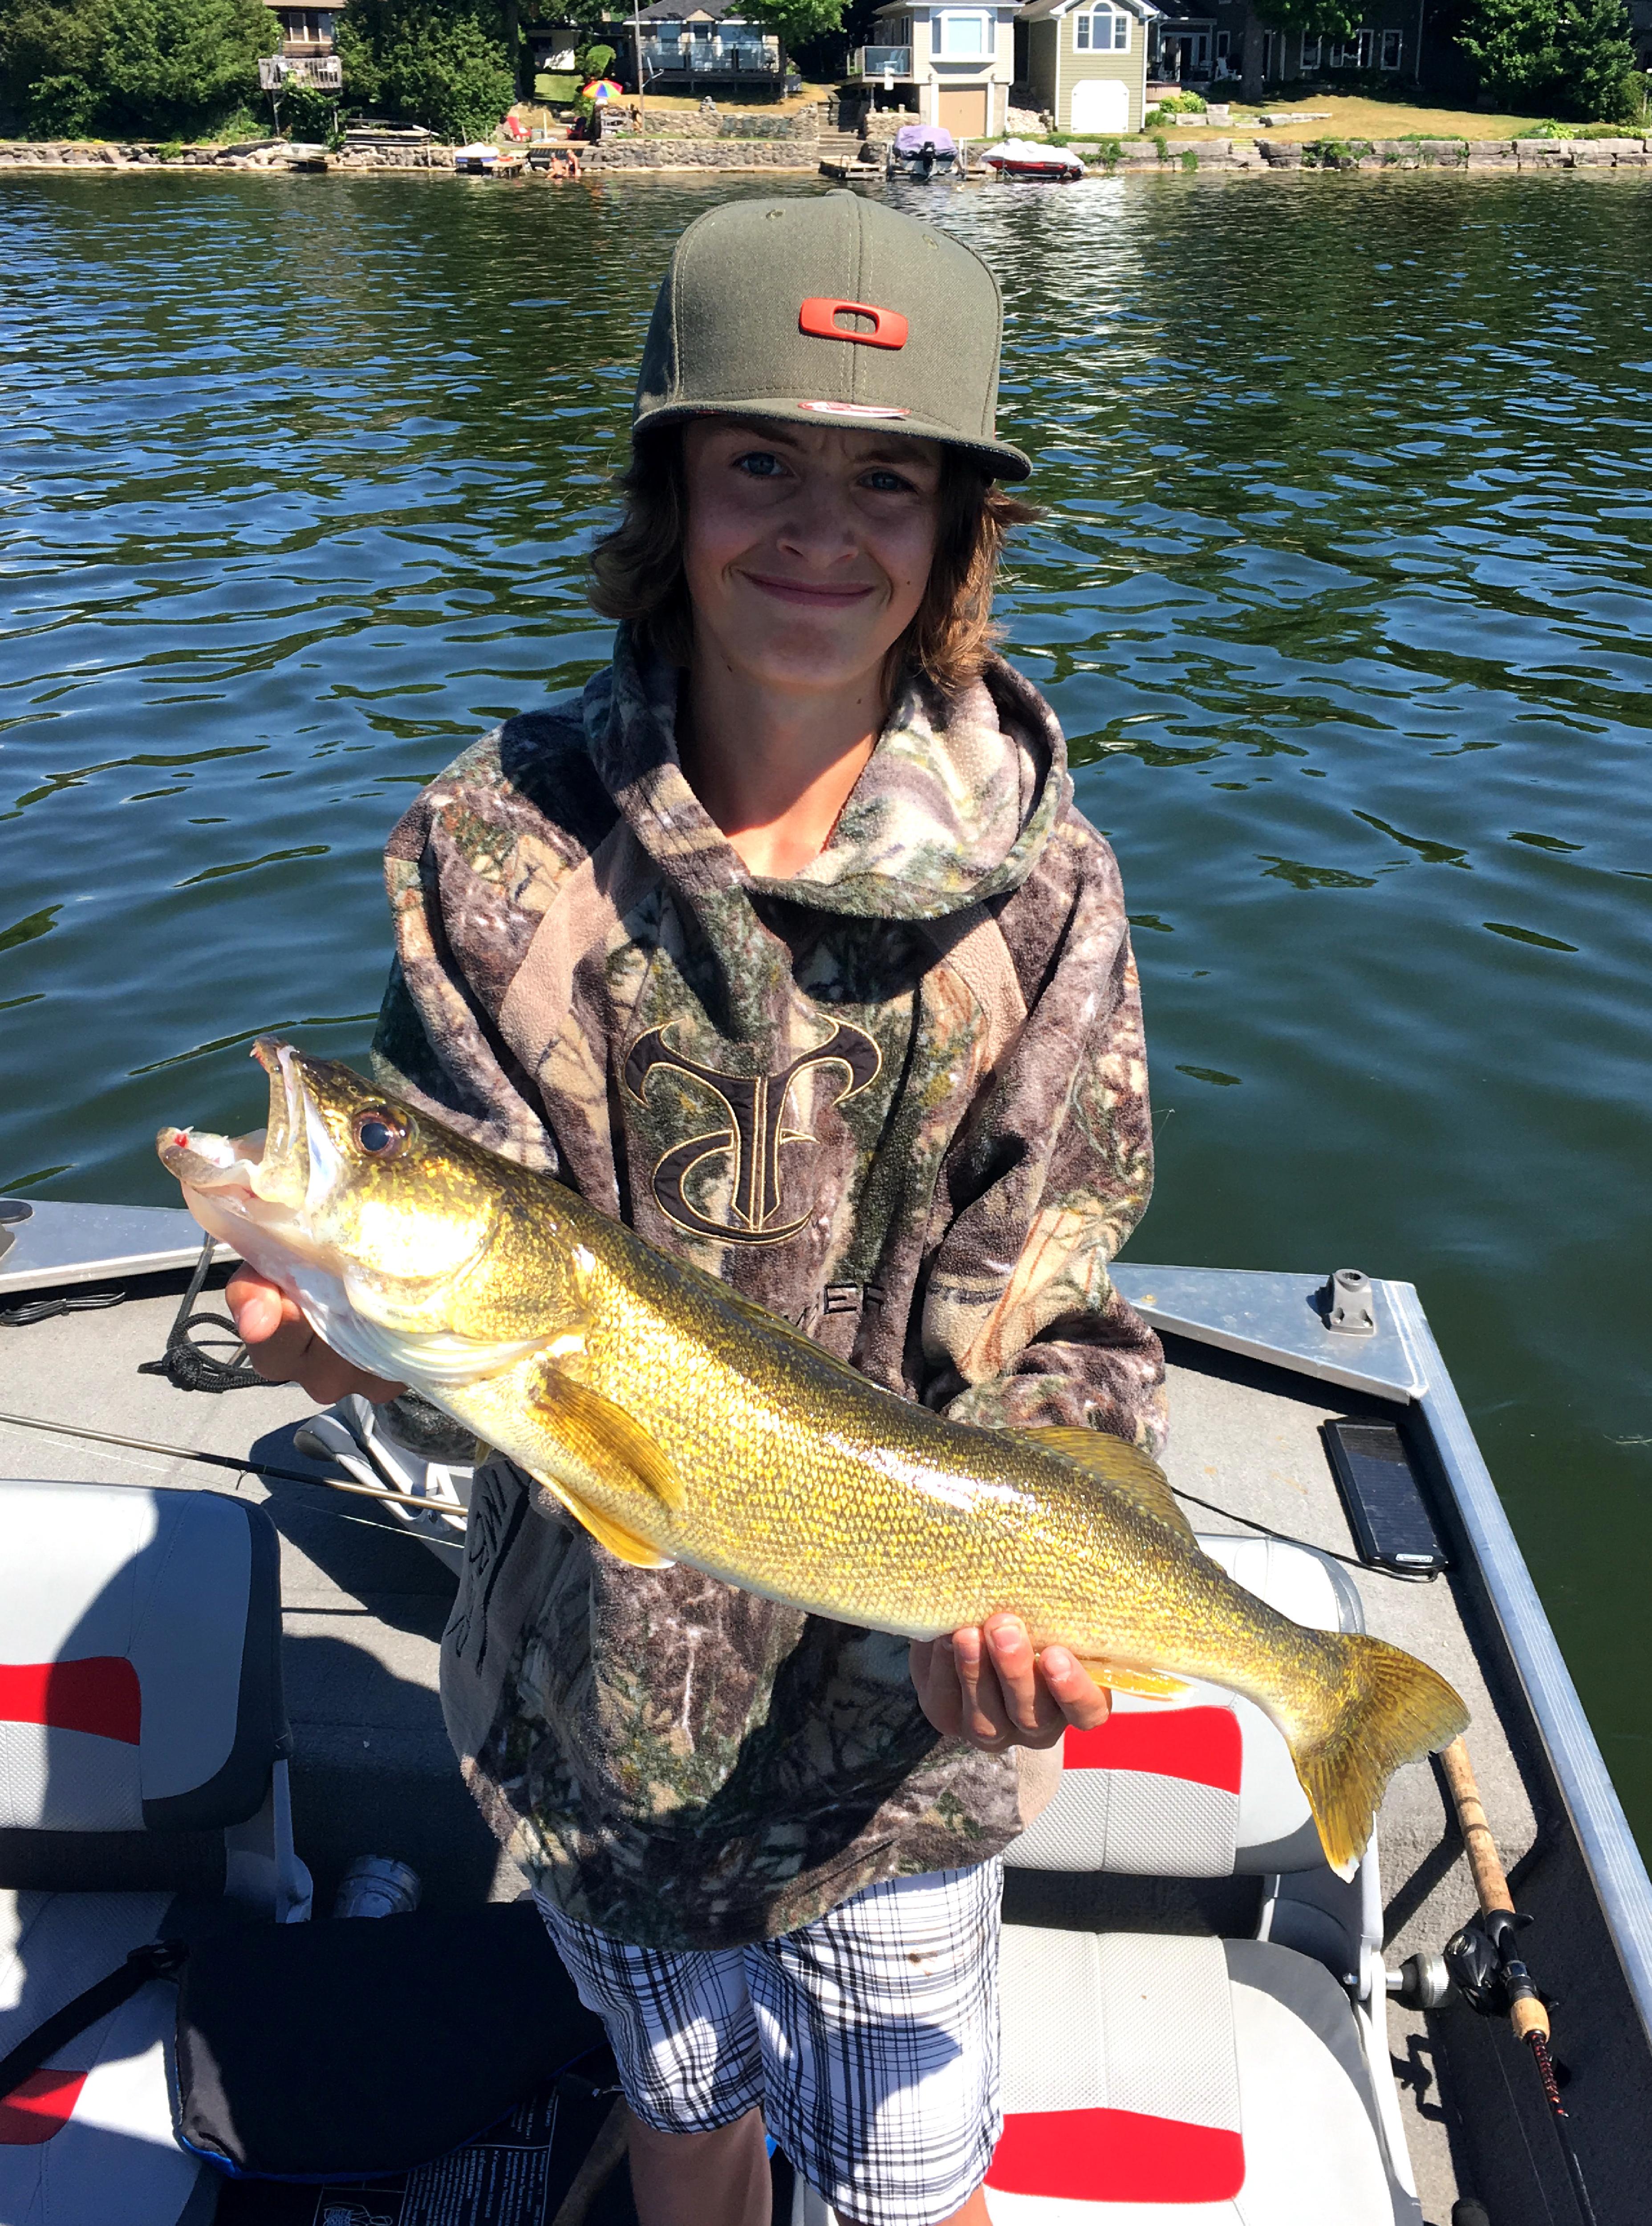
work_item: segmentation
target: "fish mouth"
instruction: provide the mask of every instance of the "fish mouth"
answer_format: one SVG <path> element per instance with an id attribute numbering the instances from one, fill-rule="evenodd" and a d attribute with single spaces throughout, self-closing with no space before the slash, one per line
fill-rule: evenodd
<path id="1" fill-rule="evenodd" d="M 267 1126 L 236 1138 L 189 1127 L 169 1126 L 158 1131 L 156 1148 L 163 1165 L 180 1181 L 187 1205 L 201 1226 L 251 1260 L 257 1247 L 247 1241 L 261 1232 L 279 1237 L 284 1248 L 308 1252 L 316 1250 L 308 1239 L 305 1212 L 320 1160 L 333 1161 L 332 1145 L 309 1101 L 293 1047 L 272 1037 L 259 1037 L 250 1052 L 270 1078 Z"/>

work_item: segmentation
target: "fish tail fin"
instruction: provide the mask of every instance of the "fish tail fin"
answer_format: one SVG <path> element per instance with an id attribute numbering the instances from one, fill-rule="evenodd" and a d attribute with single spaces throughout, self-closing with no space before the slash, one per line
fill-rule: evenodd
<path id="1" fill-rule="evenodd" d="M 1297 1775 L 1307 1796 L 1327 1862 L 1342 1876 L 1350 1878 L 1365 1850 L 1388 1781 L 1396 1769 L 1446 1746 L 1466 1727 L 1469 1712 L 1455 1690 L 1437 1673 L 1401 1650 L 1376 1638 L 1352 1634 L 1327 1638 L 1335 1652 L 1333 1691 L 1320 1721 L 1312 1727 L 1283 1725 Z"/>

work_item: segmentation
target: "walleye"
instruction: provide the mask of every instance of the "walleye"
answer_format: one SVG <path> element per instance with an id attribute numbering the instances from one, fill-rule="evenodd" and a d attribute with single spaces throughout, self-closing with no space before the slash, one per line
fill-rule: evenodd
<path id="1" fill-rule="evenodd" d="M 268 1130 L 238 1141 L 168 1128 L 156 1142 L 197 1220 L 290 1294 L 328 1345 L 361 1367 L 412 1385 L 525 1470 L 608 1551 L 642 1568 L 682 1561 L 728 1583 L 840 1621 L 925 1639 L 1008 1610 L 1023 1619 L 1034 1648 L 1061 1643 L 1111 1687 L 1166 1695 L 1198 1677 L 1249 1696 L 1285 1735 L 1329 1861 L 1346 1876 L 1367 1845 L 1377 1803 L 1394 1769 L 1450 1743 L 1468 1720 L 1461 1699 L 1434 1671 L 1380 1639 L 1302 1629 L 1237 1585 L 1201 1552 L 1157 1465 L 1129 1444 L 1086 1428 L 994 1431 L 953 1422 L 875 1386 L 793 1328 L 684 1262 L 662 1254 L 555 1180 L 494 1155 L 341 1066 L 264 1038 L 253 1049 L 270 1078 Z"/>

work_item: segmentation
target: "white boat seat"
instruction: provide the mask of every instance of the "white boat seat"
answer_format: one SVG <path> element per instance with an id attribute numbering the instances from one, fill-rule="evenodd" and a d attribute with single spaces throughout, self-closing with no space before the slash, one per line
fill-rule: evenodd
<path id="1" fill-rule="evenodd" d="M 1072 1873 L 1102 1871 L 1177 1877 L 1252 1876 L 1324 1867 L 1317 1833 L 1283 1739 L 1260 1708 L 1223 1688 L 1197 1682 L 1171 1701 L 1115 1694 L 1111 1719 L 1096 1731 L 1065 1734 L 1061 1785 L 1052 1803 L 1007 1853 L 1006 1861 L 1013 1867 Z M 1273 1539 L 1208 1536 L 1198 1542 L 1235 1580 L 1303 1625 L 1329 1630 L 1362 1628 L 1358 1597 L 1333 1561 Z"/>
<path id="2" fill-rule="evenodd" d="M 253 1505 L 210 1492 L 0 1479 L 0 2056 L 83 1990 L 119 1968 L 130 1949 L 167 1934 L 178 1890 L 211 1886 L 275 1918 L 308 1914 L 308 1881 L 292 1849 L 286 1780 L 287 1727 L 282 1695 L 277 1541 L 269 1517 Z M 63 2046 L 0 2108 L 0 2226 L 204 2226 L 217 2204 L 218 2178 L 175 2141 L 168 2079 L 176 1992 L 157 1980 Z M 66 1874 L 99 1891 L 56 1891 L 54 1880 Z"/>
<path id="3" fill-rule="evenodd" d="M 1085 1934 L 1012 1927 L 1004 1935 L 1002 1975 L 1005 2129 L 987 2177 L 987 2207 L 995 2226 L 1418 2226 L 1415 2197 L 1390 2177 L 1385 2135 L 1357 2026 L 1345 1994 L 1318 1962 L 1269 1943 L 1128 1934 Z"/>

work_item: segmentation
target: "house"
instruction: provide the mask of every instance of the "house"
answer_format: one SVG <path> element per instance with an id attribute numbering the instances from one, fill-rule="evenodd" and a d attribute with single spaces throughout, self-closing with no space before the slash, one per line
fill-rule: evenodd
<path id="1" fill-rule="evenodd" d="M 278 93 L 286 86 L 302 85 L 335 92 L 343 87 L 342 67 L 333 48 L 335 17 L 342 11 L 342 0 L 337 8 L 289 6 L 281 0 L 271 0 L 270 11 L 277 17 L 283 35 L 276 54 L 259 60 L 259 80 L 262 90 Z"/>
<path id="2" fill-rule="evenodd" d="M 1058 131 L 1115 135 L 1140 131 L 1144 118 L 1151 34 L 1157 29 L 1161 11 L 1153 0 L 1026 0 L 1013 17 L 1017 55 L 1016 80 L 1029 89 L 1037 108 L 1052 115 Z"/>
<path id="3" fill-rule="evenodd" d="M 1381 73 L 1414 80 L 1418 69 L 1418 17 L 1414 0 L 1367 0 L 1363 23 L 1343 35 L 1321 35 L 1258 27 L 1261 39 L 1261 76 L 1267 85 L 1303 80 L 1331 82 L 1339 73 Z M 1160 15 L 1149 41 L 1148 79 L 1151 85 L 1200 86 L 1236 80 L 1242 74 L 1248 8 L 1245 0 L 1159 0 Z"/>
<path id="4" fill-rule="evenodd" d="M 767 93 L 777 96 L 787 88 L 787 71 L 780 39 L 773 33 L 739 15 L 739 0 L 654 0 L 639 12 L 641 80 L 644 89 L 666 93 L 745 98 Z M 626 61 L 635 62 L 630 37 L 615 39 Z"/>
<path id="5" fill-rule="evenodd" d="M 959 137 L 978 139 L 1003 134 L 1013 71 L 1015 6 L 988 0 L 973 6 L 926 5 L 920 0 L 891 0 L 873 16 L 878 40 L 850 54 L 848 76 L 880 105 L 907 108 L 922 122 L 939 125 Z"/>

